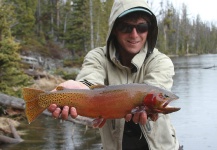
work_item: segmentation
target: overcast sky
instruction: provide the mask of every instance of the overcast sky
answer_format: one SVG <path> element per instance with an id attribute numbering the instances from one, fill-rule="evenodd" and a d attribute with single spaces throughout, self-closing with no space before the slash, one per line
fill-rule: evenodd
<path id="1" fill-rule="evenodd" d="M 213 22 L 216 24 L 217 24 L 217 1 L 215 0 L 207 0 L 203 1 L 197 0 L 169 0 L 169 2 L 172 2 L 174 7 L 177 9 L 181 9 L 183 3 L 186 4 L 189 16 L 189 18 L 193 18 L 195 19 L 198 13 L 200 16 L 202 21 L 206 21 Z M 154 3 L 153 7 L 159 4 L 161 0 L 152 0 Z M 147 0 L 150 1 L 151 0 Z M 165 1 L 166 3 L 166 0 Z"/>

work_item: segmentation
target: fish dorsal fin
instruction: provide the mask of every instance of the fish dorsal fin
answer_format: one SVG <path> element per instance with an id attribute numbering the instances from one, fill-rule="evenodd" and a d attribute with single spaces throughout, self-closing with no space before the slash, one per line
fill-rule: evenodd
<path id="1" fill-rule="evenodd" d="M 62 86 L 58 86 L 55 88 L 57 91 L 61 91 L 66 89 Z"/>
<path id="2" fill-rule="evenodd" d="M 91 91 L 92 90 L 95 89 L 104 88 L 107 86 L 105 85 L 94 85 L 90 86 Z"/>
<path id="3" fill-rule="evenodd" d="M 61 86 L 58 86 L 54 89 L 57 91 L 69 90 L 73 90 L 72 89 Z"/>

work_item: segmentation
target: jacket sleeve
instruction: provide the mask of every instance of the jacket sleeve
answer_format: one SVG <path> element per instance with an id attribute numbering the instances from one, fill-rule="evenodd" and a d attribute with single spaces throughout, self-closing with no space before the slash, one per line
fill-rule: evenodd
<path id="1" fill-rule="evenodd" d="M 82 66 L 81 70 L 76 78 L 76 80 L 82 82 L 87 85 L 89 86 L 93 84 L 97 84 L 104 85 L 104 82 L 106 77 L 105 66 L 105 62 L 107 58 L 106 57 L 104 53 L 104 49 L 102 48 L 97 48 L 88 52 L 88 53 L 85 57 Z"/>
<path id="2" fill-rule="evenodd" d="M 147 65 L 147 69 L 145 71 L 144 83 L 150 84 L 169 90 L 171 90 L 173 83 L 173 76 L 175 75 L 173 62 L 172 62 L 170 58 L 164 54 L 161 53 L 157 51 L 154 55 L 156 56 L 152 57 L 151 58 L 151 59 Z"/>

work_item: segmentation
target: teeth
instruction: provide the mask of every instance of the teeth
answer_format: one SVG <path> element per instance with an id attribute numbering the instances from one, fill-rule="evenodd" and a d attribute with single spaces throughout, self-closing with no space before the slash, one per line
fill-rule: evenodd
<path id="1" fill-rule="evenodd" d="M 133 44 L 135 44 L 139 42 L 133 41 L 128 41 Z"/>

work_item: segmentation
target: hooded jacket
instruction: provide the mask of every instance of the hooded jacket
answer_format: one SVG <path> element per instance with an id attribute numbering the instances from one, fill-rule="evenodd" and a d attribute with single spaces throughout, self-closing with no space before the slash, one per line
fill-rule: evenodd
<path id="1" fill-rule="evenodd" d="M 111 12 L 109 20 L 109 29 L 107 39 L 107 45 L 103 47 L 99 47 L 89 51 L 85 58 L 83 63 L 82 68 L 76 79 L 78 81 L 80 81 L 89 86 L 93 84 L 110 85 L 114 85 L 130 83 L 142 83 L 151 84 L 168 90 L 172 90 L 171 89 L 173 83 L 174 67 L 172 62 L 170 58 L 158 51 L 155 47 L 156 42 L 157 38 L 157 30 L 158 30 L 156 18 L 155 16 L 149 8 L 145 0 L 115 0 Z M 148 34 L 147 41 L 143 49 L 141 49 L 139 53 L 135 55 L 131 62 L 135 68 L 133 69 L 122 65 L 117 57 L 117 51 L 112 38 L 111 33 L 113 27 L 116 20 L 120 15 L 126 11 L 136 7 L 143 8 L 147 10 L 151 13 L 150 18 L 152 27 Z M 150 150 L 178 150 L 179 146 L 175 131 L 170 121 L 169 115 L 159 114 L 158 120 L 154 122 L 150 120 L 148 120 L 145 126 L 140 125 L 143 134 L 148 144 Z M 104 150 L 122 150 L 122 143 L 125 120 L 123 117 L 123 119 L 107 120 L 104 126 L 100 130 L 101 137 Z M 146 57 L 148 53 L 149 57 Z"/>

